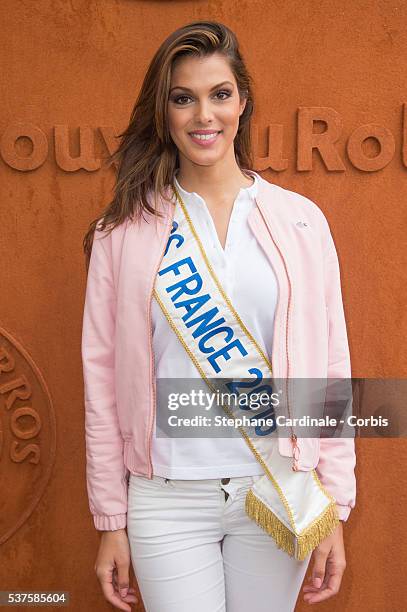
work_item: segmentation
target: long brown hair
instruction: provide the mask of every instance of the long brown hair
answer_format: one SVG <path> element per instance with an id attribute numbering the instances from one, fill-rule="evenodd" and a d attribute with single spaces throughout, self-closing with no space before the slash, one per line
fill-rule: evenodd
<path id="1" fill-rule="evenodd" d="M 234 142 L 235 156 L 240 169 L 251 169 L 252 163 L 250 121 L 253 111 L 252 81 L 241 55 L 236 35 L 222 23 L 210 21 L 194 21 L 176 30 L 161 44 L 149 65 L 127 127 L 118 137 L 121 141 L 116 151 L 107 158 L 107 166 L 116 164 L 117 172 L 113 199 L 91 224 L 82 242 L 86 258 L 86 267 L 88 268 L 95 229 L 111 231 L 128 218 L 141 220 L 145 213 L 161 216 L 154 204 L 159 197 L 165 198 L 164 191 L 167 185 L 172 184 L 174 173 L 179 165 L 178 150 L 171 137 L 167 122 L 167 109 L 173 64 L 179 57 L 192 56 L 204 57 L 216 53 L 222 54 L 228 61 L 237 83 L 240 99 L 247 98 L 245 109 L 239 119 L 239 126 Z M 149 196 L 154 193 L 153 207 Z"/>

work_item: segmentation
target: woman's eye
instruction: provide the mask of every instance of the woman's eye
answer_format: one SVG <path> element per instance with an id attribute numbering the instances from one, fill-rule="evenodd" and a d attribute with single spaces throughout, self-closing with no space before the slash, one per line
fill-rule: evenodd
<path id="1" fill-rule="evenodd" d="M 190 98 L 188 97 L 190 96 L 183 95 L 181 96 L 180 96 L 173 98 L 173 101 L 178 104 L 183 104 L 183 102 L 181 100 Z"/>
<path id="2" fill-rule="evenodd" d="M 222 100 L 226 99 L 231 96 L 231 92 L 226 90 L 222 90 L 217 93 L 217 95 L 224 95 L 227 97 L 221 98 Z"/>
<path id="3" fill-rule="evenodd" d="M 230 97 L 231 96 L 231 92 L 227 90 L 219 90 L 215 95 L 218 99 L 219 100 L 224 100 Z M 184 101 L 191 99 L 190 96 L 186 95 L 181 95 L 173 98 L 173 102 L 180 105 L 184 105 L 187 103 Z M 221 97 L 218 96 L 223 96 Z"/>

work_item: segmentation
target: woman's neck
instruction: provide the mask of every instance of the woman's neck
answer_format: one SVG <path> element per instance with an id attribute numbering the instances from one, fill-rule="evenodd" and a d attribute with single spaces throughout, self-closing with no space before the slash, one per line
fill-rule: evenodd
<path id="1" fill-rule="evenodd" d="M 188 192 L 196 192 L 206 200 L 228 200 L 231 194 L 235 194 L 242 188 L 247 188 L 253 184 L 254 179 L 246 177 L 237 165 L 233 173 L 222 173 L 217 169 L 211 167 L 203 168 L 203 173 L 201 167 L 198 173 L 193 170 L 183 172 L 181 167 L 176 174 L 177 180 L 181 187 Z"/>

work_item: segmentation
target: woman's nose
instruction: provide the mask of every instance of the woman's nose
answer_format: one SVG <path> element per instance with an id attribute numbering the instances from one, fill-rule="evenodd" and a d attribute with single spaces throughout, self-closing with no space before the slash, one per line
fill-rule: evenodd
<path id="1" fill-rule="evenodd" d="M 196 117 L 195 117 L 200 123 L 205 124 L 212 119 L 212 111 L 209 103 L 205 102 L 206 103 L 199 103 L 197 107 Z"/>

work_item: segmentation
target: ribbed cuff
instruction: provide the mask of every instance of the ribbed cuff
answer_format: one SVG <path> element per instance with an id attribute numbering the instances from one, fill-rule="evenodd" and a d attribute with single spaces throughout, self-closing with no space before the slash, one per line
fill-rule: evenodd
<path id="1" fill-rule="evenodd" d="M 127 515 L 125 512 L 124 514 L 110 515 L 99 515 L 93 514 L 94 524 L 97 530 L 108 531 L 113 531 L 125 528 L 127 523 Z"/>
<path id="2" fill-rule="evenodd" d="M 338 511 L 339 519 L 345 522 L 348 518 L 351 510 L 351 507 L 349 506 L 337 504 L 336 505 Z"/>

